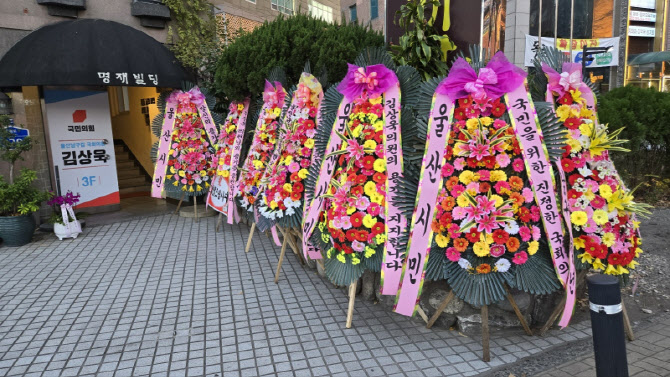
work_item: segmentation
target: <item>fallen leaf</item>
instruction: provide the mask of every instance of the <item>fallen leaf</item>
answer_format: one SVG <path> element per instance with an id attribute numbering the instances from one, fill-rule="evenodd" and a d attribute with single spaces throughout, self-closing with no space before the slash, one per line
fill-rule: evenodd
<path id="1" fill-rule="evenodd" d="M 653 313 L 652 310 L 648 309 L 642 309 L 643 312 L 648 314 L 652 314 Z"/>

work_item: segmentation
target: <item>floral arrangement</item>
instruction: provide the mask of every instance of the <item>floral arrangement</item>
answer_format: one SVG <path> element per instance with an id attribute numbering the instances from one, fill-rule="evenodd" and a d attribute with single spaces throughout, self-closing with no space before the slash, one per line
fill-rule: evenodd
<path id="1" fill-rule="evenodd" d="M 303 73 L 294 94 L 294 98 L 286 116 L 281 137 L 281 152 L 276 164 L 267 167 L 264 179 L 268 180 L 267 185 L 261 194 L 261 199 L 258 203 L 259 214 L 271 220 L 278 220 L 288 216 L 297 215 L 301 218 L 305 190 L 304 181 L 307 177 L 309 168 L 313 160 L 314 138 L 316 134 L 316 120 L 322 92 L 322 86 L 312 74 Z"/>
<path id="2" fill-rule="evenodd" d="M 73 207 L 79 202 L 80 196 L 79 194 L 73 194 L 70 190 L 64 195 L 60 195 L 54 196 L 49 200 L 47 201 L 47 205 L 52 207 L 53 211 L 49 219 L 49 223 L 56 223 L 64 225 L 62 212 L 61 208 L 63 205 Z M 71 216 L 69 212 L 66 212 L 68 217 L 69 222 L 77 220 Z"/>
<path id="3" fill-rule="evenodd" d="M 354 265 L 360 264 L 362 258 L 370 258 L 382 252 L 386 238 L 386 230 L 384 209 L 386 204 L 386 165 L 384 147 L 382 93 L 370 94 L 366 90 L 354 100 L 355 104 L 348 118 L 344 134 L 338 136 L 343 140 L 339 152 L 339 156 L 332 180 L 329 186 L 325 209 L 320 215 L 319 229 L 324 242 L 332 242 L 332 247 L 325 252 L 328 259 L 335 258 L 342 263 L 349 261 Z"/>
<path id="4" fill-rule="evenodd" d="M 212 163 L 216 170 L 216 175 L 225 178 L 227 183 L 230 176 L 232 153 L 232 149 L 235 141 L 239 120 L 245 109 L 244 103 L 235 101 L 232 101 L 229 107 L 229 112 L 221 128 L 215 149 L 216 151 L 213 156 Z"/>
<path id="5" fill-rule="evenodd" d="M 619 146 L 626 141 L 617 139 L 620 130 L 608 134 L 607 125 L 599 124 L 595 111 L 587 105 L 587 99 L 595 102 L 592 91 L 581 81 L 581 68 L 579 64 L 565 63 L 561 75 L 544 63 L 542 67 L 548 79 L 547 91 L 556 103 L 556 114 L 567 130 L 568 144 L 561 159 L 561 166 L 567 175 L 568 201 L 574 237 L 574 245 L 581 262 L 599 271 L 613 275 L 625 275 L 638 264 L 635 260 L 642 252 L 640 248 L 641 240 L 638 229 L 639 223 L 634 215 L 648 213 L 648 206 L 634 202 L 631 192 L 625 187 L 610 158 L 609 151 L 627 151 Z"/>
<path id="6" fill-rule="evenodd" d="M 190 93 L 180 93 L 176 96 L 178 102 L 174 125 L 171 136 L 168 164 L 168 172 L 166 176 L 166 186 L 172 186 L 190 194 L 196 195 L 206 192 L 210 186 L 211 179 L 215 172 L 213 168 L 209 140 L 202 121 L 195 103 L 191 99 Z"/>
<path id="7" fill-rule="evenodd" d="M 284 100 L 286 93 L 280 82 L 275 82 L 274 86 L 266 80 L 266 88 L 263 94 L 263 99 L 264 103 L 260 114 L 251 147 L 240 176 L 238 180 L 238 185 L 236 194 L 241 206 L 248 211 L 252 211 L 257 198 L 260 193 L 259 187 L 263 176 L 274 150 L 277 139 Z"/>

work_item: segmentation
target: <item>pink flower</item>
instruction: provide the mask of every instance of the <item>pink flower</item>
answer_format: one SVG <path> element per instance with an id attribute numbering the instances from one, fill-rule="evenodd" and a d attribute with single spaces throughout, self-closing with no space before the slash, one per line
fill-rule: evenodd
<path id="1" fill-rule="evenodd" d="M 504 188 L 505 189 L 509 190 L 510 188 L 509 184 L 507 182 L 503 181 L 498 181 L 494 186 L 495 189 L 498 194 L 501 194 L 501 192 Z"/>
<path id="2" fill-rule="evenodd" d="M 490 233 L 495 229 L 498 228 L 498 224 L 497 224 L 496 220 L 488 215 L 483 215 L 477 224 L 477 230 L 481 232 L 485 232 Z"/>
<path id="3" fill-rule="evenodd" d="M 485 157 L 489 156 L 490 154 L 488 145 L 480 144 L 476 144 L 473 146 L 471 146 L 470 151 L 470 155 L 480 161 Z"/>
<path id="4" fill-rule="evenodd" d="M 490 171 L 488 170 L 480 170 L 478 173 L 480 177 L 480 181 L 487 182 L 485 181 L 490 181 Z"/>
<path id="5" fill-rule="evenodd" d="M 346 140 L 348 144 L 346 149 L 351 155 L 351 157 L 357 160 L 362 159 L 364 155 L 364 150 L 363 146 L 358 143 L 355 139 Z"/>
<path id="6" fill-rule="evenodd" d="M 359 211 L 364 211 L 368 209 L 370 205 L 370 201 L 367 197 L 363 196 L 362 196 L 358 198 L 355 203 L 356 207 Z"/>
<path id="7" fill-rule="evenodd" d="M 365 249 L 365 244 L 356 240 L 354 240 L 351 245 L 353 250 L 357 252 L 363 252 Z"/>
<path id="8" fill-rule="evenodd" d="M 379 204 L 375 203 L 371 203 L 368 207 L 367 210 L 368 214 L 369 214 L 372 216 L 377 216 L 379 215 L 381 211 L 381 207 Z"/>
<path id="9" fill-rule="evenodd" d="M 465 208 L 461 207 L 455 207 L 452 212 L 453 219 L 458 220 L 459 220 L 463 219 L 466 215 L 467 214 Z"/>
<path id="10" fill-rule="evenodd" d="M 493 124 L 493 125 L 496 130 L 501 128 L 507 125 L 504 121 L 500 119 L 496 119 Z"/>
<path id="11" fill-rule="evenodd" d="M 442 177 L 449 177 L 453 174 L 454 170 L 454 166 L 449 163 L 445 163 L 445 164 L 442 168 Z"/>
<path id="12" fill-rule="evenodd" d="M 531 239 L 532 233 L 531 235 L 531 230 L 526 226 L 522 226 L 519 230 L 519 236 L 521 237 L 522 241 L 527 242 Z"/>
<path id="13" fill-rule="evenodd" d="M 606 204 L 607 203 L 605 199 L 598 195 L 595 195 L 594 199 L 591 200 L 591 204 L 595 209 L 599 209 L 603 208 Z"/>
<path id="14" fill-rule="evenodd" d="M 526 187 L 522 190 L 521 194 L 524 197 L 525 203 L 531 203 L 534 199 L 533 191 L 530 188 Z"/>
<path id="15" fill-rule="evenodd" d="M 518 158 L 517 158 L 513 161 L 512 166 L 515 172 L 521 172 L 524 170 L 525 166 L 522 159 Z"/>
<path id="16" fill-rule="evenodd" d="M 456 198 L 462 194 L 465 190 L 465 188 L 463 185 L 459 184 L 458 184 L 454 186 L 451 191 L 451 197 L 452 195 L 455 199 Z"/>
<path id="17" fill-rule="evenodd" d="M 304 168 L 306 168 L 310 166 L 310 160 L 306 159 L 302 159 L 300 162 L 300 166 Z"/>
<path id="18" fill-rule="evenodd" d="M 496 206 L 495 205 L 496 201 L 494 200 L 489 200 L 487 197 L 483 196 L 477 196 L 476 199 L 478 205 L 481 209 L 483 211 L 487 213 L 489 213 L 494 210 L 495 210 Z"/>
<path id="19" fill-rule="evenodd" d="M 289 172 L 294 173 L 300 170 L 300 165 L 298 163 L 294 162 L 292 162 L 289 166 L 288 168 Z"/>
<path id="20" fill-rule="evenodd" d="M 516 252 L 513 258 L 512 262 L 518 265 L 524 264 L 528 260 L 528 256 L 526 252 L 524 252 L 526 251 Z"/>
<path id="21" fill-rule="evenodd" d="M 456 224 L 452 223 L 447 228 L 449 235 L 452 239 L 454 238 L 458 238 L 461 234 L 461 233 L 457 231 L 461 228 Z"/>
<path id="22" fill-rule="evenodd" d="M 461 157 L 459 158 L 457 158 L 454 162 L 454 168 L 459 171 L 463 170 L 466 165 L 465 159 Z"/>
<path id="23" fill-rule="evenodd" d="M 503 153 L 496 155 L 496 161 L 501 168 L 507 167 L 510 163 L 511 160 L 510 159 L 508 155 L 504 153 Z"/>
<path id="24" fill-rule="evenodd" d="M 316 130 L 314 129 L 310 129 L 306 131 L 305 134 L 308 138 L 314 138 L 314 137 L 316 134 Z"/>
<path id="25" fill-rule="evenodd" d="M 538 241 L 539 240 L 541 236 L 541 232 L 540 228 L 534 225 L 532 227 L 532 236 L 534 241 Z"/>
<path id="26" fill-rule="evenodd" d="M 460 258 L 460 253 L 453 247 L 448 247 L 446 251 L 446 256 L 450 261 L 454 262 L 458 262 L 458 261 Z"/>
<path id="27" fill-rule="evenodd" d="M 504 246 L 504 245 L 495 244 L 490 247 L 490 252 L 491 256 L 496 257 L 498 257 L 503 256 L 506 250 Z"/>

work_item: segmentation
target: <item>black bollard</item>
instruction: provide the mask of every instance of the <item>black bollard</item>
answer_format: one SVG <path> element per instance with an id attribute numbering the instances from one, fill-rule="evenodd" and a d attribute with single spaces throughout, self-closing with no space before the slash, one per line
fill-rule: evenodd
<path id="1" fill-rule="evenodd" d="M 616 277 L 607 275 L 595 275 L 587 277 L 593 341 L 595 357 L 596 373 L 598 377 L 629 377 L 628 369 L 623 319 L 619 281 Z"/>

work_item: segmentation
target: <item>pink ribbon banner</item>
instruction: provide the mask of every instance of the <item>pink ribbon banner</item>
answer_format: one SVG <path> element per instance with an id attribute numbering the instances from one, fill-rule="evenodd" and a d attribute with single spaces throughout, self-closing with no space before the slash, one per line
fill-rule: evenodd
<path id="1" fill-rule="evenodd" d="M 169 153 L 173 128 L 175 120 L 177 105 L 177 101 L 175 96 L 171 95 L 166 99 L 165 112 L 159 143 L 155 168 L 152 184 L 151 196 L 155 198 L 162 198 L 165 182 L 164 182 L 168 164 Z"/>
<path id="2" fill-rule="evenodd" d="M 325 199 L 322 197 L 326 192 L 333 175 L 338 157 L 331 154 L 340 149 L 342 140 L 336 133 L 343 133 L 353 107 L 353 101 L 344 98 L 340 104 L 335 122 L 332 129 L 325 153 L 326 158 L 321 161 L 320 166 L 319 175 L 315 187 L 313 199 L 307 207 L 307 197 L 305 203 L 306 207 L 304 213 L 302 228 L 303 228 L 303 252 L 312 259 L 322 259 L 321 253 L 308 242 L 318 222 L 319 213 L 323 207 Z M 317 164 L 322 157 L 318 156 L 313 163 Z"/>
<path id="3" fill-rule="evenodd" d="M 433 104 L 430 112 L 426 145 L 426 150 L 423 157 L 416 203 L 411 224 L 408 246 L 408 253 L 405 265 L 403 267 L 401 285 L 398 291 L 394 311 L 403 315 L 412 316 L 417 307 L 425 276 L 425 267 L 429 256 L 433 235 L 431 224 L 436 212 L 436 204 L 438 195 L 443 183 L 441 170 L 445 162 L 444 151 L 448 143 L 451 123 L 454 111 L 454 100 L 445 94 L 436 93 L 433 98 Z"/>
<path id="4" fill-rule="evenodd" d="M 311 243 L 307 237 L 304 237 L 304 232 L 302 242 L 304 256 L 313 260 L 322 258 L 322 256 L 318 249 Z M 303 215 L 303 219 L 307 218 L 310 206 L 309 205 L 314 198 L 308 190 L 304 190 Z M 318 96 L 319 100 L 319 104 L 317 109 L 316 122 L 317 129 L 321 123 L 321 110 L 323 102 L 324 93 L 321 91 Z M 322 156 L 313 150 L 311 158 L 310 166 L 316 166 L 317 164 L 321 165 L 322 160 Z M 331 131 L 331 137 L 333 137 L 333 133 Z"/>
<path id="5" fill-rule="evenodd" d="M 562 327 L 567 326 L 574 310 L 575 298 L 576 273 L 570 250 L 565 250 L 564 231 L 561 221 L 561 212 L 557 204 L 555 187 L 553 177 L 553 171 L 544 146 L 537 116 L 533 105 L 524 83 L 505 96 L 509 111 L 512 125 L 522 149 L 527 171 L 542 217 L 545 232 L 548 239 L 557 276 L 566 289 L 567 299 L 561 320 L 558 324 Z"/>
<path id="6" fill-rule="evenodd" d="M 385 156 L 387 169 L 385 219 L 387 236 L 384 249 L 384 257 L 381 272 L 381 295 L 396 295 L 402 277 L 403 252 L 398 245 L 399 239 L 406 225 L 406 219 L 393 202 L 403 176 L 403 163 L 400 116 L 401 106 L 401 97 L 399 81 L 394 76 L 395 80 L 384 93 L 384 140 Z"/>

